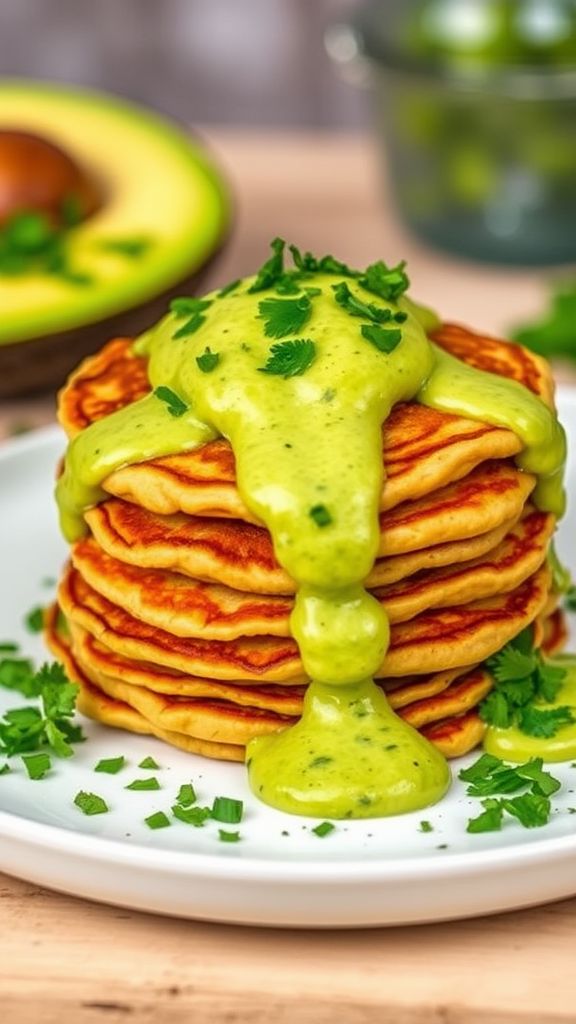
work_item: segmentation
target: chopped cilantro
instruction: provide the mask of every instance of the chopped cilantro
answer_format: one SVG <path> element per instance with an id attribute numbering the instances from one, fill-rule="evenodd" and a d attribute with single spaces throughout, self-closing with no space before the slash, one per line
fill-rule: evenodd
<path id="1" fill-rule="evenodd" d="M 194 333 L 202 326 L 205 321 L 205 316 L 200 313 L 196 313 L 185 322 L 172 336 L 173 340 L 176 340 L 187 337 Z"/>
<path id="2" fill-rule="evenodd" d="M 176 800 L 177 804 L 182 807 L 188 807 L 196 803 L 197 797 L 193 785 L 190 783 L 181 784 Z"/>
<path id="3" fill-rule="evenodd" d="M 325 821 L 312 828 L 311 830 L 314 834 L 321 838 L 326 836 L 335 830 L 335 825 L 329 821 Z"/>
<path id="4" fill-rule="evenodd" d="M 150 756 L 146 756 L 138 765 L 139 768 L 145 769 L 156 770 L 160 769 L 160 765 Z"/>
<path id="5" fill-rule="evenodd" d="M 332 523 L 332 517 L 325 505 L 319 504 L 310 508 L 309 513 L 310 518 L 312 518 L 318 527 L 322 528 Z"/>
<path id="6" fill-rule="evenodd" d="M 219 838 L 220 842 L 234 843 L 239 841 L 241 837 L 239 832 L 232 832 L 221 829 L 218 830 Z"/>
<path id="7" fill-rule="evenodd" d="M 459 779 L 469 783 L 466 794 L 479 797 L 513 793 L 531 784 L 533 791 L 545 796 L 557 791 L 560 787 L 560 782 L 549 773 L 543 770 L 543 758 L 533 758 L 521 765 L 510 765 L 489 754 L 483 754 L 473 765 L 459 772 Z"/>
<path id="8" fill-rule="evenodd" d="M 40 689 L 33 664 L 29 659 L 21 658 L 3 658 L 0 662 L 0 687 L 18 692 L 27 697 L 35 697 L 40 695 Z"/>
<path id="9" fill-rule="evenodd" d="M 299 294 L 302 290 L 302 286 L 301 282 L 303 277 L 308 275 L 303 275 L 297 271 L 285 271 L 275 283 L 274 289 L 278 295 L 294 295 Z"/>
<path id="10" fill-rule="evenodd" d="M 154 394 L 158 399 L 166 404 L 168 411 L 173 417 L 177 418 L 185 414 L 188 410 L 188 406 L 173 390 L 168 387 L 162 385 L 154 389 Z"/>
<path id="11" fill-rule="evenodd" d="M 363 288 L 388 301 L 396 302 L 400 296 L 408 290 L 410 282 L 405 272 L 406 261 L 402 261 L 396 267 L 390 268 L 381 260 L 370 265 L 359 279 L 359 283 Z"/>
<path id="12" fill-rule="evenodd" d="M 68 757 L 73 753 L 70 743 L 82 741 L 83 737 L 81 729 L 67 720 L 73 716 L 78 687 L 69 682 L 61 666 L 57 663 L 45 664 L 35 674 L 30 674 L 31 666 L 27 663 L 24 671 L 20 665 L 13 672 L 7 671 L 8 683 L 3 683 L 27 696 L 41 696 L 42 711 L 33 705 L 7 711 L 0 723 L 0 750 L 9 755 L 37 750 L 48 744 L 57 756 Z"/>
<path id="13" fill-rule="evenodd" d="M 228 824 L 236 824 L 242 822 L 243 810 L 243 802 L 234 798 L 222 797 L 216 797 L 213 802 L 211 813 L 212 818 L 217 821 Z"/>
<path id="14" fill-rule="evenodd" d="M 180 318 L 185 317 L 191 317 L 202 313 L 212 305 L 212 300 L 189 296 L 172 299 L 169 307 L 171 312 Z"/>
<path id="15" fill-rule="evenodd" d="M 43 607 L 39 606 L 30 610 L 25 617 L 25 624 L 28 631 L 32 633 L 39 633 L 43 630 L 44 616 Z"/>
<path id="16" fill-rule="evenodd" d="M 239 278 L 230 282 L 219 290 L 217 293 L 217 298 L 223 298 L 230 294 L 237 289 L 242 282 L 242 278 Z"/>
<path id="17" fill-rule="evenodd" d="M 19 646 L 16 642 L 7 641 L 5 642 L 0 642 L 0 653 L 15 653 L 19 651 Z"/>
<path id="18" fill-rule="evenodd" d="M 121 755 L 116 758 L 102 759 L 95 765 L 94 770 L 96 772 L 114 775 L 118 773 L 125 765 L 126 761 L 125 756 Z"/>
<path id="19" fill-rule="evenodd" d="M 503 800 L 504 809 L 510 814 L 518 819 L 524 828 L 541 827 L 549 821 L 550 813 L 550 802 L 549 798 L 538 793 L 531 792 Z"/>
<path id="20" fill-rule="evenodd" d="M 186 807 L 179 804 L 172 805 L 172 812 L 173 816 L 184 823 L 197 827 L 202 827 L 206 821 L 212 816 L 210 808 L 196 806 Z"/>
<path id="21" fill-rule="evenodd" d="M 265 366 L 259 368 L 260 372 L 281 376 L 286 379 L 294 376 L 301 375 L 309 368 L 316 356 L 316 348 L 313 340 L 301 338 L 277 343 L 271 346 L 269 358 Z"/>
<path id="22" fill-rule="evenodd" d="M 380 351 L 386 353 L 391 353 L 401 341 L 402 335 L 400 329 L 387 329 L 380 326 L 372 324 L 373 325 L 362 325 L 361 330 L 362 336 L 376 347 Z"/>
<path id="23" fill-rule="evenodd" d="M 248 290 L 251 294 L 271 287 L 282 277 L 284 270 L 284 257 L 285 241 L 277 237 L 271 243 L 272 254 L 259 270 L 253 283 Z"/>
<path id="24" fill-rule="evenodd" d="M 484 810 L 481 814 L 474 818 L 469 819 L 466 831 L 470 833 L 479 833 L 491 831 L 500 831 L 502 827 L 504 810 L 502 801 L 494 798 L 488 798 L 481 801 Z"/>
<path id="25" fill-rule="evenodd" d="M 294 245 L 290 245 L 289 248 L 293 258 L 295 266 L 299 271 L 307 274 L 310 273 L 341 274 L 343 276 L 355 277 L 358 273 L 343 262 L 336 260 L 332 255 L 326 255 L 320 258 L 314 257 L 309 251 L 302 254 L 298 248 Z"/>
<path id="26" fill-rule="evenodd" d="M 333 757 L 320 755 L 316 757 L 311 761 L 309 763 L 309 768 L 323 767 L 333 762 Z"/>
<path id="27" fill-rule="evenodd" d="M 32 780 L 39 780 L 43 779 L 52 766 L 50 756 L 45 752 L 23 755 L 22 759 L 29 777 Z"/>
<path id="28" fill-rule="evenodd" d="M 565 678 L 565 669 L 546 660 L 533 646 L 531 629 L 527 628 L 511 641 L 499 652 L 487 660 L 486 666 L 494 678 L 495 687 L 480 704 L 479 711 L 481 718 L 488 723 L 500 728 L 507 728 L 514 724 L 525 734 L 544 737 L 552 737 L 560 727 L 575 721 L 573 712 L 569 707 L 549 708 L 540 705 L 554 702 Z"/>
<path id="29" fill-rule="evenodd" d="M 161 787 L 158 779 L 155 776 L 134 780 L 123 788 L 133 791 L 146 791 L 159 790 Z"/>
<path id="30" fill-rule="evenodd" d="M 567 591 L 564 598 L 564 602 L 566 607 L 569 611 L 576 612 L 576 585 L 571 585 Z"/>
<path id="31" fill-rule="evenodd" d="M 91 816 L 108 812 L 109 808 L 103 798 L 96 794 L 83 791 L 79 791 L 74 799 L 74 803 L 86 816 Z"/>
<path id="32" fill-rule="evenodd" d="M 8 763 L 9 762 L 5 762 L 1 767 L 0 765 L 0 776 L 6 775 L 6 774 L 10 773 L 12 769 Z"/>
<path id="33" fill-rule="evenodd" d="M 293 334 L 297 334 L 310 317 L 312 307 L 310 299 L 306 296 L 302 296 L 292 299 L 285 299 L 271 298 L 261 301 L 258 306 L 260 316 L 265 320 L 264 331 L 266 336 L 277 339 Z"/>
<path id="34" fill-rule="evenodd" d="M 169 827 L 171 823 L 168 817 L 165 813 L 160 811 L 153 814 L 144 819 L 146 825 L 152 830 L 157 830 L 162 828 Z"/>
<path id="35" fill-rule="evenodd" d="M 371 303 L 367 303 L 353 294 L 346 282 L 342 282 L 331 286 L 334 293 L 335 300 L 349 315 L 366 319 L 379 324 L 387 322 L 392 319 L 392 313 L 389 308 L 381 307 Z"/>
<path id="36" fill-rule="evenodd" d="M 196 362 L 200 370 L 205 373 L 210 373 L 216 368 L 220 360 L 220 353 L 213 353 L 209 347 L 206 347 L 204 351 L 201 355 L 196 357 Z"/>
<path id="37" fill-rule="evenodd" d="M 430 821 L 426 820 L 421 820 L 419 826 L 419 831 L 423 833 L 429 833 L 435 830 Z"/>

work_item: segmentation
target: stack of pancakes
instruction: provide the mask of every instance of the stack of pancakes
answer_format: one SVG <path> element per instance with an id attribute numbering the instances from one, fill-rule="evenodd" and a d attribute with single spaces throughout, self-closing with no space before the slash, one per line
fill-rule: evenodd
<path id="1" fill-rule="evenodd" d="M 229 442 L 219 439 L 194 451 L 135 464 L 116 471 L 103 482 L 107 500 L 85 512 L 89 534 L 73 546 L 47 626 L 50 646 L 80 686 L 79 709 L 95 719 L 136 732 L 153 734 L 187 750 L 222 759 L 242 760 L 249 739 L 291 725 L 299 716 L 307 681 L 289 626 L 295 584 L 276 561 L 269 532 L 253 518 L 236 489 L 234 458 Z M 561 646 L 565 635 L 546 558 L 555 523 L 554 516 L 537 510 L 530 501 L 536 478 L 514 466 L 522 444 L 512 432 L 410 403 L 397 406 L 383 428 L 383 453 L 386 475 L 381 501 L 379 554 L 366 585 L 384 605 L 391 624 L 391 644 L 377 677 L 393 708 L 448 756 L 463 754 L 481 741 L 484 727 L 477 708 L 494 683 L 482 663 L 529 624 L 534 624 L 535 640 L 551 651 Z M 60 394 L 59 417 L 69 436 L 149 392 L 145 361 L 133 354 L 130 339 L 117 339 L 83 363 Z M 520 348 L 446 324 L 436 331 L 435 342 L 475 367 L 514 378 L 552 404 L 552 383 L 544 362 Z"/>

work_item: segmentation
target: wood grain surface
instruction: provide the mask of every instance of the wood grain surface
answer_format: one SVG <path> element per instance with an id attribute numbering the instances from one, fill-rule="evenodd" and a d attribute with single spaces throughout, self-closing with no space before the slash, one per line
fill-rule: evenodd
<path id="1" fill-rule="evenodd" d="M 576 1021 L 576 900 L 480 920 L 405 928 L 340 932 L 275 931 L 186 922 L 91 904 L 0 875 L 0 1021 L 4 1024 L 261 1024 L 563 1024 Z M 216 285 L 261 263 L 269 238 L 280 233 L 313 250 L 331 251 L 352 262 L 407 257 L 416 295 L 442 309 L 447 317 L 464 320 L 489 331 L 498 331 L 541 305 L 544 285 L 536 273 L 472 268 L 428 251 L 405 235 L 386 196 L 370 141 L 362 136 L 207 134 L 235 187 L 238 211 L 234 236 L 212 279 Z M 0 413 L 0 433 L 53 420 L 53 399 L 4 404 Z"/>

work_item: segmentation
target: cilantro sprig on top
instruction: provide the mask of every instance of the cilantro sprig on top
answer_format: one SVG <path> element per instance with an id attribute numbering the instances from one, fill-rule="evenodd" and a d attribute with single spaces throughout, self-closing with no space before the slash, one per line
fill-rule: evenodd
<path id="1" fill-rule="evenodd" d="M 49 746 L 58 757 L 70 757 L 73 752 L 72 744 L 83 741 L 84 737 L 80 726 L 74 724 L 71 720 L 74 714 L 78 687 L 69 681 L 61 665 L 57 663 L 45 664 L 36 672 L 29 659 L 11 658 L 0 661 L 0 685 L 19 693 L 28 698 L 40 698 L 40 704 L 8 709 L 0 721 L 0 753 L 9 757 L 14 755 L 35 752 Z"/>
<path id="2" fill-rule="evenodd" d="M 527 627 L 495 655 L 487 660 L 486 665 L 494 679 L 494 688 L 480 704 L 479 711 L 481 718 L 490 725 L 501 728 L 516 726 L 527 735 L 549 739 L 564 725 L 570 724 L 576 720 L 572 708 L 567 706 L 546 707 L 555 701 L 566 675 L 564 668 L 546 660 L 540 651 L 534 648 L 531 628 Z"/>

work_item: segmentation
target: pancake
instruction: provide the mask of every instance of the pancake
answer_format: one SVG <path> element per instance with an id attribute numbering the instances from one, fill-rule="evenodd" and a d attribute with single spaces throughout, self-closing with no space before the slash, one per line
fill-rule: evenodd
<path id="1" fill-rule="evenodd" d="M 117 499 L 109 499 L 87 511 L 85 518 L 98 544 L 105 552 L 121 561 L 144 568 L 171 569 L 199 580 L 217 582 L 242 591 L 272 595 L 294 593 L 295 584 L 276 561 L 269 533 L 264 528 L 236 520 L 181 515 L 159 516 L 134 504 Z M 534 476 L 518 471 L 511 463 L 490 461 L 472 471 L 467 477 L 424 498 L 405 503 L 380 516 L 380 558 L 392 557 L 446 543 L 465 540 L 487 533 L 520 516 L 534 484 Z M 370 588 L 380 578 L 378 562 L 366 582 Z"/>
<path id="2" fill-rule="evenodd" d="M 383 451 L 387 477 L 382 496 L 381 509 L 389 509 L 402 502 L 423 496 L 467 474 L 482 461 L 509 457 L 518 453 L 521 447 L 519 439 L 510 431 L 433 410 L 415 403 L 396 405 L 387 421 L 383 437 Z M 235 487 L 235 465 L 231 448 L 227 441 L 217 440 L 191 452 L 152 460 L 125 467 L 110 475 L 104 483 L 105 490 L 165 516 L 180 511 L 192 515 L 230 516 L 251 522 L 255 520 L 242 501 Z M 89 357 L 72 376 L 59 397 L 59 419 L 69 436 L 149 392 L 144 361 L 133 354 L 129 339 L 115 339 L 96 356 Z M 549 372 L 542 360 L 518 346 L 482 337 L 462 328 L 444 325 L 435 334 L 436 342 L 479 368 L 494 370 L 523 383 L 551 404 L 553 390 Z"/>
<path id="3" fill-rule="evenodd" d="M 270 682 L 306 682 L 297 645 L 293 639 L 266 636 L 244 637 L 229 641 L 215 641 L 177 636 L 134 618 L 123 608 L 109 601 L 90 587 L 75 569 L 69 567 L 59 587 L 59 602 L 64 613 L 71 622 L 78 624 L 119 654 L 176 669 L 191 675 L 225 680 L 250 679 Z M 421 614 L 410 621 L 392 626 L 390 646 L 383 664 L 376 674 L 378 678 L 434 672 L 480 662 L 494 653 L 536 618 L 547 602 L 550 583 L 550 572 L 545 565 L 512 592 L 481 601 Z"/>
<path id="4" fill-rule="evenodd" d="M 79 541 L 72 549 L 72 562 L 93 589 L 140 620 L 179 636 L 223 640 L 256 635 L 289 636 L 293 601 L 288 598 L 245 593 L 215 584 L 205 584 L 178 573 L 155 569 L 145 570 L 112 558 L 90 537 Z M 425 610 L 464 603 L 472 593 L 477 600 L 512 590 L 540 567 L 546 557 L 549 540 L 554 530 L 554 516 L 534 511 L 519 522 L 500 544 L 486 556 L 458 566 L 426 571 L 394 585 L 374 590 L 374 594 L 384 606 L 390 623 L 406 621 Z"/>

